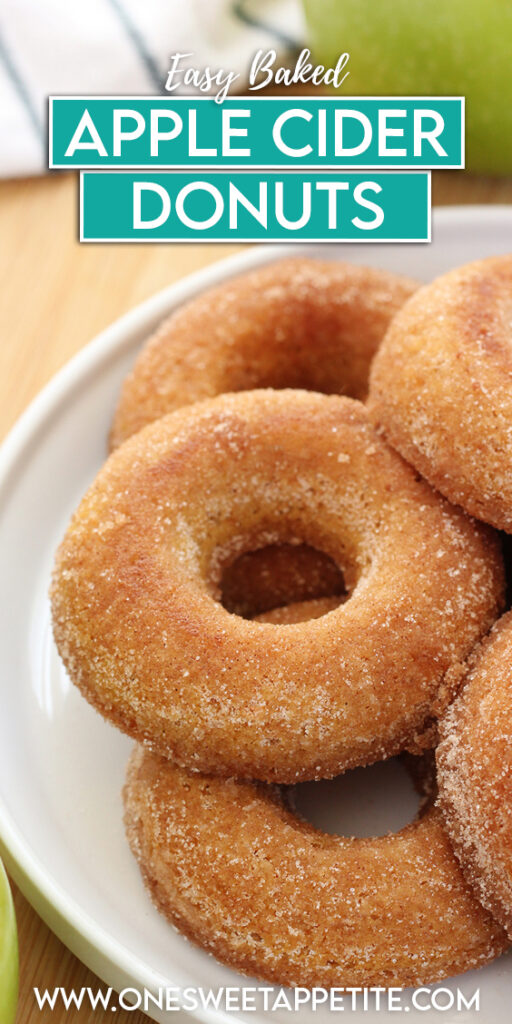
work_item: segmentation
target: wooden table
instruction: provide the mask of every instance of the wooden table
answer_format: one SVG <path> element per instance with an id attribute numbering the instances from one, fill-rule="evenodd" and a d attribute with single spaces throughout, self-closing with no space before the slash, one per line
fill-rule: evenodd
<path id="1" fill-rule="evenodd" d="M 79 245 L 76 240 L 77 210 L 77 184 L 75 175 L 59 174 L 47 178 L 0 184 L 0 280 L 2 284 L 0 316 L 0 436 L 4 435 L 32 398 L 54 373 L 80 348 L 111 321 L 154 292 L 189 273 L 243 247 L 207 244 L 194 246 Z M 86 985 L 95 989 L 102 984 L 55 938 L 18 891 L 15 895 L 20 939 L 20 1024 L 41 1024 L 42 1018 L 33 995 L 33 986 L 79 988 Z M 462 172 L 437 172 L 433 182 L 433 199 L 436 204 L 477 203 L 512 203 L 512 181 L 476 178 Z M 52 1024 L 91 1024 L 108 1016 L 101 1011 L 92 1012 L 85 1004 L 80 1010 L 65 1011 L 62 1007 L 51 1014 Z M 141 1013 L 116 1012 L 116 1024 L 143 1024 L 147 1019 Z"/>

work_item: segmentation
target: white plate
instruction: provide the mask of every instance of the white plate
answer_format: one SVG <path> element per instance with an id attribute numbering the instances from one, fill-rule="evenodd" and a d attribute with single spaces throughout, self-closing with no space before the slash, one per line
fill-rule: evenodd
<path id="1" fill-rule="evenodd" d="M 69 516 L 105 456 L 105 440 L 120 383 L 143 339 L 164 315 L 204 289 L 246 269 L 298 252 L 371 264 L 428 279 L 462 262 L 512 250 L 512 208 L 472 207 L 436 211 L 431 245 L 261 246 L 216 265 L 160 293 L 117 322 L 94 341 L 59 374 L 31 406 L 8 438 L 0 454 L 0 620 L 2 624 L 0 747 L 0 844 L 9 869 L 26 896 L 63 941 L 113 988 L 212 987 L 242 984 L 242 979 L 175 933 L 150 905 L 123 836 L 120 793 L 130 742 L 104 723 L 68 683 L 51 641 L 47 595 L 52 556 Z M 326 787 L 327 819 L 338 805 L 337 823 L 354 824 L 353 802 L 359 807 L 361 827 L 381 827 L 370 804 L 381 805 L 390 791 L 396 807 L 396 785 L 392 772 L 375 770 L 346 775 L 333 802 L 332 785 Z M 509 1019 L 512 991 L 511 963 L 503 958 L 479 972 L 453 981 L 468 994 L 481 987 L 481 1019 L 499 1024 Z M 210 1008 L 194 1015 L 207 1022 L 235 1019 Z M 444 1012 L 444 1021 L 467 1021 L 474 1013 Z M 263 1015 L 260 1011 L 235 1017 L 258 1024 Z M 382 1020 L 388 1013 L 360 1012 L 365 1021 Z M 404 791 L 404 813 L 412 815 L 413 801 Z M 408 1020 L 424 1020 L 428 1013 L 411 1010 Z M 324 1024 L 328 1011 L 315 1013 L 316 1024 Z M 291 1019 L 285 1011 L 273 1015 L 278 1022 Z M 310 1011 L 302 1010 L 301 1024 L 313 1019 Z M 375 794 L 375 772 L 380 779 L 382 795 Z M 390 810 L 382 827 L 395 825 Z M 318 784 L 313 803 L 317 805 L 323 784 Z M 155 1020 L 178 1019 L 156 1012 Z"/>

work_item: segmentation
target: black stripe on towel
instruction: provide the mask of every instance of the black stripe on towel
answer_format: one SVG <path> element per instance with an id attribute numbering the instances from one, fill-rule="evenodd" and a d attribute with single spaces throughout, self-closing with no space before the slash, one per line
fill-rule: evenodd
<path id="1" fill-rule="evenodd" d="M 236 0 L 232 6 L 232 13 L 241 21 L 247 25 L 258 29 L 275 38 L 277 42 L 283 46 L 286 50 L 293 51 L 297 50 L 299 45 L 299 41 L 275 26 L 264 21 L 247 11 L 244 0 Z"/>
<path id="2" fill-rule="evenodd" d="M 148 48 L 143 37 L 138 28 L 125 8 L 120 0 L 107 0 L 113 10 L 117 16 L 145 68 L 153 82 L 159 92 L 163 90 L 163 76 L 160 70 L 157 62 Z"/>

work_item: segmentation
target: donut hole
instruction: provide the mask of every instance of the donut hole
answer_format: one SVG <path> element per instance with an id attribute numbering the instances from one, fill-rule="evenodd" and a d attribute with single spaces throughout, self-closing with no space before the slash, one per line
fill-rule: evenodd
<path id="1" fill-rule="evenodd" d="M 254 550 L 244 552 L 222 570 L 219 588 L 223 607 L 228 611 L 248 619 L 276 610 L 287 609 L 287 620 L 304 621 L 330 610 L 349 596 L 343 572 L 328 554 L 306 543 L 295 544 L 283 542 L 265 545 Z M 301 607 L 288 608 L 300 604 Z M 276 622 L 281 620 L 276 615 Z"/>
<path id="2" fill-rule="evenodd" d="M 508 610 L 512 608 L 512 535 L 501 533 L 502 546 L 505 569 L 506 591 L 506 609 Z"/>
<path id="3" fill-rule="evenodd" d="M 223 378 L 218 387 L 226 391 L 239 392 L 268 388 L 276 390 L 289 389 L 311 391 L 328 395 L 341 394 L 363 401 L 367 398 L 368 357 L 366 353 L 357 360 L 353 352 L 353 366 L 341 358 L 344 343 L 326 332 L 320 332 L 316 339 L 318 347 L 312 343 L 309 323 L 306 331 L 299 336 L 293 333 L 289 345 L 285 346 L 279 337 L 272 339 L 271 345 L 255 349 L 251 346 L 246 347 L 237 363 L 231 356 Z M 323 354 L 323 358 L 318 358 L 319 349 Z"/>
<path id="4" fill-rule="evenodd" d="M 411 775 L 399 758 L 390 758 L 367 767 L 352 769 L 333 779 L 298 784 L 288 791 L 293 808 L 308 822 L 324 832 L 345 837 L 375 837 L 398 831 L 412 821 L 417 814 L 422 800 L 415 788 Z"/>

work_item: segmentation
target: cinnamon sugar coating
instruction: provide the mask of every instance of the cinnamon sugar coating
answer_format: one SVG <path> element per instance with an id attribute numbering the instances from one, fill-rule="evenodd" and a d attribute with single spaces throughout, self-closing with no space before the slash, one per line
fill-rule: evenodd
<path id="1" fill-rule="evenodd" d="M 467 655 L 497 617 L 503 600 L 503 567 L 497 535 L 450 506 L 378 437 L 361 402 L 306 392 L 269 390 L 223 396 L 176 412 L 147 427 L 112 454 L 76 512 L 57 554 L 51 594 L 55 640 L 72 681 L 106 718 L 159 753 L 196 770 L 282 782 L 334 776 L 347 767 L 369 763 L 402 750 L 452 700 Z M 341 569 L 351 598 L 321 618 L 286 625 L 245 620 L 226 611 L 218 601 L 222 568 L 248 549 L 282 542 L 306 543 L 327 553 Z"/>
<path id="2" fill-rule="evenodd" d="M 368 408 L 372 417 L 391 444 L 445 496 L 481 520 L 512 533 L 512 254 L 471 263 L 444 275 L 415 293 L 393 320 L 372 367 Z"/>
<path id="3" fill-rule="evenodd" d="M 313 259 L 292 259 L 280 261 L 231 280 L 199 296 L 167 319 L 145 345 L 123 386 L 111 433 L 112 449 L 150 422 L 184 405 L 220 394 L 265 387 L 294 388 L 345 394 L 362 400 L 366 396 L 370 363 L 392 317 L 418 285 L 411 279 L 381 270 Z"/>
<path id="4" fill-rule="evenodd" d="M 455 850 L 467 878 L 474 888 L 480 901 L 506 929 L 512 938 L 512 613 L 508 612 L 496 625 L 487 639 L 471 659 L 472 665 L 463 689 L 440 723 L 441 742 L 437 752 L 439 791 L 439 803 Z"/>
<path id="5" fill-rule="evenodd" d="M 402 986 L 427 984 L 483 964 L 502 952 L 507 944 L 505 933 L 475 899 L 461 872 L 445 834 L 440 813 L 431 806 L 398 833 L 374 838 L 346 838 L 320 832 L 293 813 L 276 787 L 190 773 L 138 747 L 131 756 L 124 793 L 126 830 L 130 844 L 155 905 L 184 934 L 228 965 L 267 981 L 294 986 Z"/>

